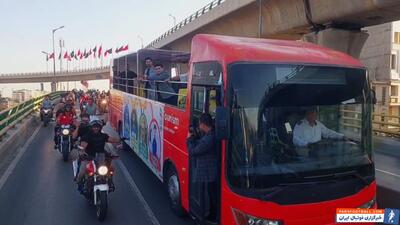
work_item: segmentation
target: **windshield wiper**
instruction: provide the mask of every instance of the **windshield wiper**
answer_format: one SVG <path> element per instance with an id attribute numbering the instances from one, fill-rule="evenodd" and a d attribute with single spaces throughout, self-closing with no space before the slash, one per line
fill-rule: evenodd
<path id="1" fill-rule="evenodd" d="M 339 173 L 327 174 L 323 175 L 311 176 L 304 177 L 304 179 L 310 179 L 325 178 L 334 177 L 332 178 L 338 179 L 343 177 L 352 176 L 357 178 L 362 181 L 364 185 L 367 185 L 368 183 L 367 179 L 360 175 L 358 171 L 354 170 L 350 170 L 352 171 L 348 171 Z"/>
<path id="2" fill-rule="evenodd" d="M 312 185 L 320 183 L 324 183 L 320 181 L 312 182 L 314 181 L 309 181 L 311 182 L 307 182 L 289 183 L 282 183 L 277 185 L 277 186 L 270 188 L 271 190 L 271 192 L 262 196 L 260 199 L 265 201 L 270 199 L 283 191 L 288 189 L 289 188 L 294 186 L 305 185 Z"/>

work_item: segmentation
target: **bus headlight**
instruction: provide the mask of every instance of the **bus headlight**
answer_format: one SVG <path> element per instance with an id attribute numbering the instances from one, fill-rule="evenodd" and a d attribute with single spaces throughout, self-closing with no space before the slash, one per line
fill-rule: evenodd
<path id="1" fill-rule="evenodd" d="M 357 208 L 369 209 L 374 207 L 376 202 L 375 198 L 362 205 Z"/>
<path id="2" fill-rule="evenodd" d="M 67 129 L 63 129 L 62 132 L 63 135 L 68 135 L 69 134 L 69 130 Z"/>
<path id="3" fill-rule="evenodd" d="M 108 168 L 105 166 L 100 166 L 98 169 L 98 174 L 103 176 L 107 174 L 108 172 Z"/>
<path id="4" fill-rule="evenodd" d="M 248 215 L 236 209 L 232 209 L 233 214 L 237 225 L 283 225 L 283 222 L 279 220 L 263 219 Z"/>

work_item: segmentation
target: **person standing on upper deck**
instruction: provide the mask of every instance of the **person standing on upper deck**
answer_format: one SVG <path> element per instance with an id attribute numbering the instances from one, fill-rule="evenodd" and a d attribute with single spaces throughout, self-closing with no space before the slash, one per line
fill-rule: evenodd
<path id="1" fill-rule="evenodd" d="M 154 76 L 156 73 L 155 66 L 154 66 L 152 58 L 148 57 L 146 57 L 145 60 L 146 68 L 144 72 L 144 78 L 147 79 L 151 76 Z"/>
<path id="2" fill-rule="evenodd" d="M 148 80 L 152 81 L 150 83 L 152 89 L 156 91 L 156 95 L 160 101 L 173 105 L 177 105 L 177 95 L 176 95 L 174 90 L 170 85 L 168 82 L 170 79 L 170 74 L 164 70 L 164 66 L 161 64 L 156 64 L 155 67 L 156 74 L 152 76 L 148 76 Z"/>

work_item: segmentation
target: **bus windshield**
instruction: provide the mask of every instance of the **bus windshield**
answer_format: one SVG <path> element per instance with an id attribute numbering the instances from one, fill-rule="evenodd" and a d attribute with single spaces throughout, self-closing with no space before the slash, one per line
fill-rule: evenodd
<path id="1" fill-rule="evenodd" d="M 321 201 L 348 195 L 363 188 L 374 180 L 371 144 L 371 97 L 365 69 L 327 66 L 253 63 L 236 63 L 229 66 L 228 73 L 229 104 L 231 113 L 231 136 L 227 149 L 227 178 L 232 189 L 243 194 L 259 198 L 272 200 L 282 204 Z M 311 196 L 312 188 L 318 187 L 317 182 L 329 188 L 336 185 L 332 195 L 327 194 L 316 197 L 315 193 L 307 200 L 301 197 L 288 200 L 287 196 L 297 189 L 304 190 L 298 196 Z M 341 181 L 344 186 L 340 186 Z"/>

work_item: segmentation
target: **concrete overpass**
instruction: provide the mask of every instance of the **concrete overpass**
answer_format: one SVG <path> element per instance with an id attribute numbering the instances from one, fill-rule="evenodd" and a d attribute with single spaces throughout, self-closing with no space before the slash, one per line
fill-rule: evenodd
<path id="1" fill-rule="evenodd" d="M 400 19 L 400 1 L 393 0 L 281 0 L 216 0 L 193 14 L 149 44 L 148 48 L 159 48 L 188 51 L 190 47 L 191 39 L 196 33 L 205 33 L 252 37 L 289 39 L 296 40 L 303 38 L 312 42 L 349 53 L 357 57 L 361 48 L 368 35 L 359 30 L 363 27 L 380 24 Z M 318 34 L 312 33 L 319 30 Z"/>
<path id="2" fill-rule="evenodd" d="M 85 70 L 79 70 L 60 72 L 56 72 L 55 77 L 52 72 L 48 73 L 39 72 L 37 73 L 27 73 L 5 74 L 0 74 L 0 83 L 23 83 L 56 82 L 76 81 L 87 80 L 108 79 L 110 74 L 110 70 L 109 66 L 103 67 L 93 68 Z"/>

